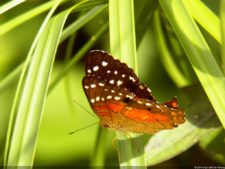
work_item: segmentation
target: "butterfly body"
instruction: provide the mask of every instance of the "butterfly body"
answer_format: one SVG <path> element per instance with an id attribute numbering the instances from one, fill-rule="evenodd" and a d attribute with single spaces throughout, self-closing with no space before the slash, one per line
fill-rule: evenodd
<path id="1" fill-rule="evenodd" d="M 150 133 L 154 133 L 164 129 L 171 129 L 184 122 L 184 112 L 179 109 L 177 99 L 175 98 L 163 104 L 158 103 L 151 94 L 151 90 L 144 84 L 139 81 L 133 70 L 128 67 L 125 63 L 121 63 L 120 61 L 115 59 L 109 54 L 103 51 L 95 50 L 88 53 L 86 64 L 86 75 L 83 79 L 83 88 L 90 104 L 93 110 L 100 118 L 100 122 L 101 126 L 124 132 Z"/>

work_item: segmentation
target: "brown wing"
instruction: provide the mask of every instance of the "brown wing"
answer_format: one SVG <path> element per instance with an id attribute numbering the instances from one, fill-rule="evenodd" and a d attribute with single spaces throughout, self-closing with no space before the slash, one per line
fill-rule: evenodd
<path id="1" fill-rule="evenodd" d="M 138 78 L 132 69 L 128 67 L 125 63 L 121 63 L 119 60 L 115 59 L 108 53 L 104 51 L 98 50 L 92 50 L 94 51 L 90 51 L 87 55 L 86 66 L 85 65 L 86 75 L 88 76 L 92 76 L 99 77 L 103 80 L 106 82 L 104 83 L 113 84 L 110 82 L 114 82 L 115 84 L 116 85 L 121 82 L 120 86 L 121 88 L 125 88 L 127 89 L 136 95 L 143 98 L 150 100 L 154 100 L 150 90 L 147 86 L 140 82 Z"/>

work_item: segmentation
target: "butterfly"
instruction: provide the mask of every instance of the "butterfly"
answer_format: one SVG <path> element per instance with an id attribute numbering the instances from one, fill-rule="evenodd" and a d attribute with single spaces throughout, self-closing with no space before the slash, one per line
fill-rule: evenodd
<path id="1" fill-rule="evenodd" d="M 174 98 L 167 102 L 163 103 L 158 103 L 151 93 L 151 91 L 145 84 L 141 83 L 139 79 L 131 68 L 128 67 L 125 63 L 121 63 L 119 60 L 115 59 L 107 52 L 100 50 L 92 50 L 87 55 L 85 65 L 86 76 L 83 78 L 82 83 L 84 91 L 92 109 L 100 119 L 100 125 L 104 127 L 123 132 L 145 133 L 150 134 L 166 129 L 171 129 L 185 122 L 184 117 L 184 111 L 179 108 L 177 98 Z"/>

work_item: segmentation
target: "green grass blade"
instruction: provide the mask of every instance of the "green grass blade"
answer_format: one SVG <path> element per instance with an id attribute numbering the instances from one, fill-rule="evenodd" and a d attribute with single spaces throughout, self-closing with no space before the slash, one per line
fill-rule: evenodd
<path id="1" fill-rule="evenodd" d="M 82 16 L 79 18 L 65 29 L 62 34 L 60 41 L 61 42 L 63 41 L 73 33 L 75 32 L 83 26 L 89 21 L 95 17 L 104 10 L 106 9 L 107 5 L 100 5 L 96 7 L 87 12 Z"/>
<path id="2" fill-rule="evenodd" d="M 96 168 L 96 166 L 104 166 L 105 164 L 105 157 L 107 152 L 104 150 L 106 150 L 107 136 L 108 134 L 106 130 L 99 126 L 98 129 L 98 133 L 95 142 L 94 150 L 92 156 L 91 155 L 91 160 L 90 165 L 92 169 Z"/>
<path id="3" fill-rule="evenodd" d="M 0 15 L 14 7 L 26 1 L 24 0 L 13 0 L 1 6 L 0 7 Z"/>
<path id="4" fill-rule="evenodd" d="M 225 79 L 223 74 L 213 55 L 201 33 L 197 26 L 185 7 L 183 1 L 177 0 L 173 0 L 169 1 L 165 0 L 160 0 L 161 5 L 169 20 L 179 40 L 183 47 L 186 54 L 190 61 L 193 68 L 205 91 L 217 114 L 223 126 L 225 127 L 225 102 L 224 98 L 225 94 Z M 179 13 L 175 10 L 173 9 L 179 9 Z"/>
<path id="5" fill-rule="evenodd" d="M 155 12 L 158 6 L 158 1 L 152 0 L 142 0 L 142 3 L 139 3 L 139 1 L 134 1 L 135 9 L 135 21 L 136 21 L 135 25 L 136 39 L 137 49 L 138 49 L 141 42 L 146 32 L 149 28 L 150 23 L 151 24 L 154 12 Z"/>
<path id="6" fill-rule="evenodd" d="M 44 4 L 30 10 L 10 20 L 0 25 L 0 36 L 4 34 L 25 22 L 30 19 L 31 19 L 36 16 L 46 11 L 52 7 L 53 7 L 53 5 L 58 1 L 56 0 L 52 0 L 54 1 L 49 1 L 45 3 Z"/>
<path id="7" fill-rule="evenodd" d="M 225 75 L 225 0 L 222 0 L 220 5 L 220 9 L 221 23 L 221 29 L 222 41 L 222 45 L 221 49 L 222 55 L 221 59 L 223 72 Z"/>
<path id="8" fill-rule="evenodd" d="M 54 60 L 57 44 L 58 46 L 59 36 L 61 31 L 67 15 L 63 15 L 65 16 L 57 17 L 49 23 L 42 35 L 40 40 L 37 45 L 37 47 L 31 61 L 26 78 L 21 96 L 21 101 L 18 107 L 14 130 L 12 136 L 9 149 L 8 160 L 7 164 L 10 166 L 32 166 L 33 161 L 37 139 L 38 131 L 42 114 L 44 101 L 46 96 L 48 83 L 51 72 L 52 67 Z"/>
<path id="9" fill-rule="evenodd" d="M 88 42 L 74 55 L 71 60 L 70 60 L 65 64 L 63 68 L 60 72 L 54 79 L 50 85 L 49 90 L 51 91 L 55 86 L 64 76 L 68 71 L 72 69 L 72 68 L 90 49 L 95 43 L 103 34 L 107 29 L 108 27 L 108 23 L 106 23 L 106 24 L 102 26 L 96 34 L 90 38 Z"/>
<path id="10" fill-rule="evenodd" d="M 112 55 L 118 57 L 121 61 L 125 62 L 137 72 L 136 48 L 135 36 L 134 15 L 133 0 L 122 0 L 124 1 L 116 0 L 109 0 L 109 8 L 110 30 L 110 46 Z M 124 133 L 116 132 L 117 137 L 118 141 L 118 151 L 120 163 L 120 166 L 124 168 L 132 168 L 132 166 L 141 166 L 143 167 L 147 165 L 145 163 L 144 146 L 142 143 L 142 136 L 139 134 L 134 134 L 130 133 L 130 135 Z"/>
<path id="11" fill-rule="evenodd" d="M 191 0 L 187 1 L 183 1 L 184 4 L 193 17 L 208 33 L 221 44 L 220 24 L 220 21 L 217 15 L 212 12 L 202 1 L 198 0 Z"/>
<path id="12" fill-rule="evenodd" d="M 23 68 L 24 64 L 25 63 L 23 63 L 19 65 L 12 71 L 3 79 L 0 81 L 0 93 L 1 93 L 8 88 L 17 82 L 19 76 Z"/>
<path id="13" fill-rule="evenodd" d="M 25 81 L 23 83 L 25 87 L 19 87 L 19 92 L 17 92 L 15 99 L 14 107 L 12 110 L 12 117 L 10 120 L 8 135 L 6 146 L 5 165 L 16 166 L 31 166 L 33 162 L 34 155 L 37 138 L 41 117 L 42 112 L 47 90 L 48 83 L 52 67 L 54 60 L 55 54 L 59 41 L 60 36 L 66 19 L 70 12 L 81 4 L 85 3 L 87 1 L 82 1 L 65 11 L 59 14 L 50 21 L 43 31 L 41 31 L 41 36 L 39 40 L 34 53 L 33 53 L 31 61 L 26 63 L 30 63 L 27 73 Z M 50 12 L 48 16 L 50 16 L 55 9 L 60 3 L 62 1 L 58 0 L 54 7 Z M 17 114 L 15 121 L 13 119 L 15 110 Z M 16 102 L 19 97 L 18 107 Z M 12 131 L 13 126 L 14 121 L 14 130 Z M 22 86 L 20 82 L 18 86 Z"/>
<path id="14" fill-rule="evenodd" d="M 159 53 L 160 51 L 160 57 L 165 69 L 170 76 L 171 79 L 175 82 L 178 87 L 184 87 L 190 84 L 191 82 L 186 78 L 185 78 L 184 74 L 180 71 L 172 57 L 169 49 L 167 46 L 165 37 L 164 37 L 159 15 L 158 11 L 156 14 L 155 12 L 154 23 L 156 30 L 156 36 L 158 45 L 160 48 Z"/>
<path id="15" fill-rule="evenodd" d="M 70 36 L 75 32 L 85 25 L 89 20 L 88 16 L 96 16 L 100 13 L 98 12 L 102 12 L 103 9 L 105 9 L 105 6 L 101 6 L 94 8 L 94 9 L 87 12 L 80 18 L 72 24 L 70 28 L 63 30 L 62 35 L 60 38 L 60 43 L 64 42 L 62 41 L 64 40 Z M 23 65 L 20 66 L 20 64 L 18 67 L 3 79 L 0 82 L 0 93 L 13 84 L 18 78 L 20 73 L 21 73 Z M 91 38 L 93 39 L 89 41 L 92 41 L 93 43 L 99 38 Z M 99 37 L 98 35 L 102 35 L 98 33 L 96 35 Z M 105 28 L 108 26 L 102 26 Z M 83 52 L 82 56 L 84 54 Z M 101 30 L 100 32 L 102 32 Z"/>
<path id="16" fill-rule="evenodd" d="M 30 49 L 24 65 L 20 66 L 23 68 L 22 72 L 20 76 L 20 79 L 18 83 L 17 90 L 15 95 L 13 104 L 10 116 L 8 128 L 7 133 L 6 143 L 5 147 L 4 156 L 4 165 L 7 165 L 8 157 L 10 149 L 10 142 L 12 133 L 13 123 L 15 122 L 15 118 L 16 108 L 18 103 L 20 99 L 19 98 L 22 89 L 22 85 L 25 78 L 25 74 L 29 65 L 33 52 L 38 41 L 41 36 L 42 33 L 46 26 L 49 21 L 50 18 L 57 7 L 59 5 L 60 1 L 58 1 L 50 11 L 46 17 L 41 27 L 34 40 Z M 14 79 L 14 77 L 13 76 L 8 79 Z M 14 71 L 17 72 L 18 72 L 18 70 Z"/>
<path id="17" fill-rule="evenodd" d="M 66 98 L 68 101 L 68 105 L 71 111 L 70 111 L 72 116 L 72 112 L 76 111 L 75 110 L 73 106 L 73 104 L 70 100 L 71 97 L 72 99 L 73 92 L 71 90 L 72 86 L 70 86 L 70 82 L 71 82 L 70 76 L 67 76 L 64 81 L 65 87 L 65 92 Z M 73 49 L 76 39 L 77 35 L 75 32 L 74 34 L 70 36 L 68 40 L 68 44 L 66 48 L 65 57 L 64 61 L 66 64 L 66 60 L 67 61 L 72 57 Z M 50 91 L 49 89 L 48 92 L 48 96 L 50 92 Z"/>
<path id="18" fill-rule="evenodd" d="M 114 56 L 119 57 L 122 61 L 127 63 L 128 65 L 134 69 L 137 74 L 137 69 L 136 48 L 135 33 L 134 24 L 133 3 L 132 4 L 130 0 L 121 1 L 121 2 L 116 0 L 115 2 L 113 1 L 109 1 L 110 32 L 110 47 L 111 52 Z"/>

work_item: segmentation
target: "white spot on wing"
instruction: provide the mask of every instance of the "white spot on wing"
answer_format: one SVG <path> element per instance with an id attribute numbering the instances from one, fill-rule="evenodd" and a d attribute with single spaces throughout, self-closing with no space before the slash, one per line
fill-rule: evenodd
<path id="1" fill-rule="evenodd" d="M 95 100 L 96 100 L 96 102 L 100 101 L 100 97 L 98 95 Z"/>
<path id="2" fill-rule="evenodd" d="M 108 62 L 104 61 L 102 61 L 102 66 L 104 67 L 108 65 Z"/>
<path id="3" fill-rule="evenodd" d="M 91 73 L 91 70 L 89 69 L 86 71 L 89 73 Z"/>
<path id="4" fill-rule="evenodd" d="M 113 96 L 109 95 L 105 98 L 110 99 L 112 99 L 112 97 Z"/>
<path id="5" fill-rule="evenodd" d="M 122 78 L 125 78 L 127 76 L 124 74 L 122 74 Z"/>
<path id="6" fill-rule="evenodd" d="M 145 103 L 146 106 L 151 106 L 151 103 L 147 103 L 149 102 Z"/>
<path id="7" fill-rule="evenodd" d="M 93 71 L 97 71 L 99 69 L 99 65 L 98 67 L 97 65 L 93 67 Z"/>
<path id="8" fill-rule="evenodd" d="M 138 104 L 142 104 L 144 103 L 140 100 L 138 100 L 137 102 Z"/>
<path id="9" fill-rule="evenodd" d="M 91 84 L 90 86 L 91 88 L 95 88 L 97 86 L 95 84 Z"/>
<path id="10" fill-rule="evenodd" d="M 99 86 L 104 86 L 104 83 L 99 82 Z"/>
<path id="11" fill-rule="evenodd" d="M 89 86 L 84 86 L 85 89 L 89 89 Z"/>
<path id="12" fill-rule="evenodd" d="M 111 73 L 111 71 L 109 70 L 107 70 L 107 74 Z"/>
<path id="13" fill-rule="evenodd" d="M 114 93 L 115 93 L 115 90 L 112 89 L 111 92 Z"/>
<path id="14" fill-rule="evenodd" d="M 132 95 L 127 94 L 126 97 L 132 99 L 135 97 Z"/>
<path id="15" fill-rule="evenodd" d="M 112 79 L 108 82 L 111 84 L 114 84 L 115 81 Z"/>
<path id="16" fill-rule="evenodd" d="M 140 83 L 139 88 L 143 90 L 144 88 L 145 87 L 141 84 Z"/>
<path id="17" fill-rule="evenodd" d="M 136 81 L 132 76 L 128 76 L 130 77 L 128 78 L 134 82 Z"/>
<path id="18" fill-rule="evenodd" d="M 114 74 L 117 75 L 118 73 L 117 69 L 116 71 L 115 69 Z"/>
<path id="19" fill-rule="evenodd" d="M 156 105 L 156 108 L 160 109 L 160 106 L 158 105 Z"/>
<path id="20" fill-rule="evenodd" d="M 102 96 L 101 101 L 105 101 L 105 98 L 103 97 Z"/>
<path id="21" fill-rule="evenodd" d="M 116 100 L 120 100 L 121 97 L 117 96 L 115 96 L 114 99 Z"/>
<path id="22" fill-rule="evenodd" d="M 95 103 L 95 99 L 91 98 L 93 99 L 90 99 L 91 104 L 92 103 Z"/>
<path id="23" fill-rule="evenodd" d="M 124 81 L 118 80 L 117 82 L 117 86 L 120 86 L 123 82 Z"/>

